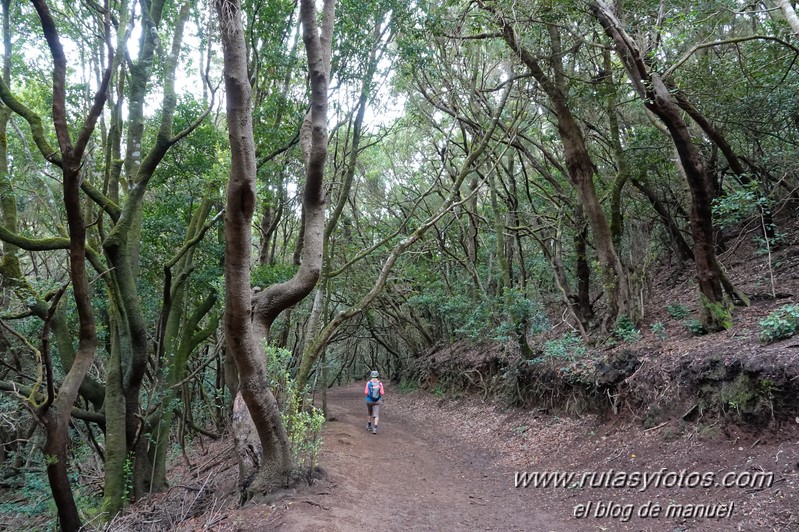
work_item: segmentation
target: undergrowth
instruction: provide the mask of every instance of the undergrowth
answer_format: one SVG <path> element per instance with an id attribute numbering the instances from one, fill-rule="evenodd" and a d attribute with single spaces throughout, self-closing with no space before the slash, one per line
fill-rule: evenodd
<path id="1" fill-rule="evenodd" d="M 282 420 L 287 431 L 295 464 L 302 473 L 310 473 L 316 468 L 322 444 L 321 429 L 325 419 L 322 411 L 311 405 L 304 404 L 303 398 L 307 395 L 304 390 L 300 394 L 295 379 L 289 371 L 291 352 L 282 348 L 266 345 L 264 349 L 267 361 L 267 371 L 271 378 L 270 385 L 280 407 Z"/>
<path id="2" fill-rule="evenodd" d="M 782 339 L 790 338 L 796 334 L 799 329 L 799 305 L 794 304 L 781 307 L 771 313 L 759 323 L 761 327 L 760 338 L 761 343 L 766 344 L 772 343 Z"/>

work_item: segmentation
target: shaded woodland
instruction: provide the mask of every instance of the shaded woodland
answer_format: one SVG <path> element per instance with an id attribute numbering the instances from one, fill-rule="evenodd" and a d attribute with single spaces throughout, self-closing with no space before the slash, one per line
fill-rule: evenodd
<path id="1" fill-rule="evenodd" d="M 799 304 L 791 272 L 797 265 L 799 186 L 799 20 L 790 1 L 570 1 L 216 0 L 205 2 L 154 0 L 1 0 L 3 37 L 0 88 L 0 393 L 0 513 L 43 517 L 67 530 L 100 526 L 148 494 L 170 488 L 169 468 L 197 438 L 231 439 L 239 451 L 239 487 L 243 501 L 306 480 L 315 465 L 327 387 L 363 378 L 374 367 L 398 385 L 495 393 L 516 405 L 550 407 L 554 392 L 524 385 L 531 372 L 547 375 L 548 387 L 581 386 L 606 402 L 607 384 L 596 379 L 596 367 L 627 377 L 641 365 L 620 352 L 667 336 L 664 309 L 687 337 L 717 338 L 736 327 L 737 315 L 756 301 L 770 305 L 752 340 L 767 346 L 799 331 Z M 480 343 L 497 356 L 484 367 L 433 372 L 429 356 Z M 665 302 L 654 286 L 690 285 L 688 298 Z M 789 415 L 795 403 L 773 400 L 771 418 Z"/>

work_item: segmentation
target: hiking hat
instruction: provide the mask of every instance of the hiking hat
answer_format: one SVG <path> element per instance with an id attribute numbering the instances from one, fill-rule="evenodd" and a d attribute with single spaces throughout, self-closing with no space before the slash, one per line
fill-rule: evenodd
<path id="1" fill-rule="evenodd" d="M 374 370 L 372 372 L 371 370 L 370 378 L 378 378 L 379 376 L 379 375 L 378 371 Z"/>

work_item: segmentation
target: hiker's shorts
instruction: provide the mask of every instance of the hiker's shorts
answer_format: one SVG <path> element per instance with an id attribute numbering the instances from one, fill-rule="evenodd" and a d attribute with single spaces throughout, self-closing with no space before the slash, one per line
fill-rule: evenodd
<path id="1" fill-rule="evenodd" d="M 368 410 L 368 416 L 373 417 L 379 417 L 380 407 L 382 403 L 382 399 L 376 402 L 366 401 L 367 406 Z"/>

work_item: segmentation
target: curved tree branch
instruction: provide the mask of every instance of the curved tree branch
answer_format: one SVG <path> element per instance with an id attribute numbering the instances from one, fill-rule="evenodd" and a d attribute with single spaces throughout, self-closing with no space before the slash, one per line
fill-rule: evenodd
<path id="1" fill-rule="evenodd" d="M 799 48 L 777 37 L 765 35 L 752 35 L 748 36 L 720 40 L 696 45 L 695 45 L 682 56 L 660 76 L 662 80 L 666 80 L 677 69 L 681 66 L 695 53 L 701 49 L 724 45 L 727 44 L 732 44 L 754 40 L 763 40 L 776 42 L 792 50 L 795 54 L 799 54 Z"/>

